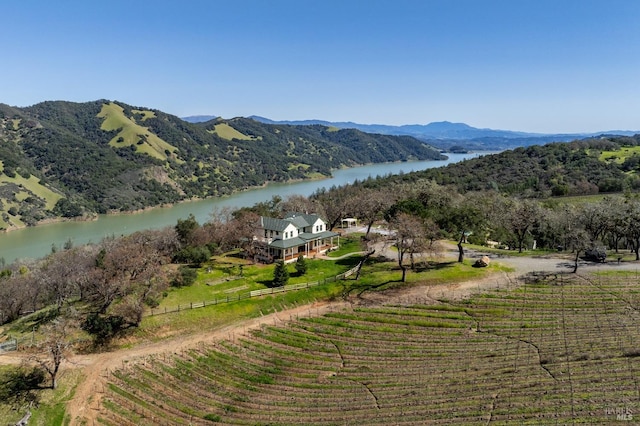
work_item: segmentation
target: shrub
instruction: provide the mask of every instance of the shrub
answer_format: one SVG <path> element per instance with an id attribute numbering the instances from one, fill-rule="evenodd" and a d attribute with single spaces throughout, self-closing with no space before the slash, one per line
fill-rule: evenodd
<path id="1" fill-rule="evenodd" d="M 275 266 L 274 273 L 274 277 L 272 283 L 273 287 L 277 287 L 287 285 L 289 277 L 289 273 L 285 264 L 284 261 L 278 261 Z"/>
<path id="2" fill-rule="evenodd" d="M 203 416 L 204 419 L 210 421 L 215 422 L 219 422 L 221 419 L 219 415 L 210 413 Z"/>
<path id="3" fill-rule="evenodd" d="M 101 316 L 96 313 L 88 315 L 86 319 L 82 325 L 82 329 L 91 334 L 94 338 L 94 342 L 97 346 L 101 346 L 107 343 L 125 328 L 125 321 L 123 317 L 115 315 Z"/>
<path id="4" fill-rule="evenodd" d="M 306 260 L 304 256 L 301 254 L 298 258 L 295 265 L 295 268 L 299 276 L 305 275 L 308 269 L 308 265 Z"/>
<path id="5" fill-rule="evenodd" d="M 179 270 L 174 278 L 171 282 L 170 285 L 174 287 L 183 287 L 192 285 L 195 281 L 197 277 L 197 271 L 193 268 L 186 266 L 180 266 Z"/>
<path id="6" fill-rule="evenodd" d="M 190 264 L 199 265 L 209 260 L 211 256 L 210 250 L 206 247 L 187 247 L 177 252 L 174 256 L 174 262 L 181 263 L 186 263 Z"/>

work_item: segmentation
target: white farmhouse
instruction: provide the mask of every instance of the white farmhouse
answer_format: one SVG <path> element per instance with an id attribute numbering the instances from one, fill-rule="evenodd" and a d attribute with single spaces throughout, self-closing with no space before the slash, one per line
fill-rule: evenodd
<path id="1" fill-rule="evenodd" d="M 254 242 L 257 248 L 256 261 L 269 262 L 280 260 L 287 262 L 294 262 L 301 254 L 306 257 L 312 257 L 335 247 L 339 246 L 339 234 L 328 230 L 326 224 L 317 214 L 289 213 L 282 219 L 261 216 Z M 334 246 L 334 238 L 338 239 Z"/>

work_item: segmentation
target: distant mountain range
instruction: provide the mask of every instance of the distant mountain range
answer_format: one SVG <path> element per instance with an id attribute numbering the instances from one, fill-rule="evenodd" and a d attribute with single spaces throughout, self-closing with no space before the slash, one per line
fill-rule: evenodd
<path id="1" fill-rule="evenodd" d="M 429 123 L 425 125 L 415 124 L 398 126 L 378 124 L 362 124 L 351 122 L 333 122 L 321 120 L 278 121 L 258 116 L 249 116 L 253 120 L 267 124 L 290 125 L 320 125 L 342 129 L 351 128 L 370 133 L 388 135 L 399 135 L 412 136 L 444 150 L 491 150 L 510 149 L 520 146 L 541 145 L 552 142 L 563 142 L 604 135 L 632 136 L 640 132 L 625 130 L 614 130 L 592 133 L 548 134 L 479 128 L 472 127 L 464 123 L 454 123 L 446 121 Z M 204 122 L 218 117 L 213 116 L 200 115 L 198 116 L 184 117 L 184 121 L 195 122 Z"/>

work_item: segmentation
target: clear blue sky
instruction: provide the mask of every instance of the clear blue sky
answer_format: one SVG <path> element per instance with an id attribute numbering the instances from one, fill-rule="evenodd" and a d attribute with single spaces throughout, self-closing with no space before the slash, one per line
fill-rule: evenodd
<path id="1" fill-rule="evenodd" d="M 226 117 L 259 115 L 278 120 L 318 119 L 385 124 L 424 124 L 434 121 L 464 122 L 477 127 L 540 132 L 579 132 L 640 129 L 640 0 L 355 0 L 182 0 L 108 0 L 24 0 L 2 2 L 0 81 L 0 102 L 21 107 L 47 100 L 89 101 L 103 98 L 161 110 L 180 116 L 203 114 Z"/>

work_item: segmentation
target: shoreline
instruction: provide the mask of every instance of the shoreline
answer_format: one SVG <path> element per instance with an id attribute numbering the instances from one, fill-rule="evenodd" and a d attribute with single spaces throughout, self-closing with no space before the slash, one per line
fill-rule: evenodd
<path id="1" fill-rule="evenodd" d="M 177 205 L 208 200 L 219 199 L 223 199 L 246 192 L 253 190 L 266 188 L 271 185 L 294 184 L 296 183 L 320 181 L 333 178 L 333 172 L 337 171 L 369 166 L 373 165 L 398 164 L 425 161 L 446 161 L 449 157 L 443 159 L 434 159 L 420 160 L 416 159 L 391 161 L 379 163 L 370 163 L 345 166 L 331 170 L 332 174 L 327 176 L 321 175 L 305 178 L 290 179 L 286 181 L 267 181 L 261 185 L 256 185 L 244 188 L 225 195 L 205 197 L 194 197 L 188 198 L 172 203 L 168 203 L 127 211 L 112 210 L 105 213 L 93 213 L 73 218 L 59 217 L 53 217 L 44 219 L 31 226 L 27 225 L 21 226 L 11 226 L 1 231 L 5 234 L 29 228 L 36 228 L 52 224 L 72 222 L 91 222 L 98 221 L 101 215 L 110 216 L 124 216 L 135 215 L 155 210 L 167 208 L 171 208 Z M 441 155 L 451 154 L 446 152 Z"/>

